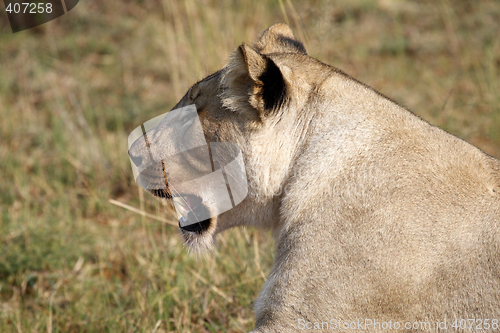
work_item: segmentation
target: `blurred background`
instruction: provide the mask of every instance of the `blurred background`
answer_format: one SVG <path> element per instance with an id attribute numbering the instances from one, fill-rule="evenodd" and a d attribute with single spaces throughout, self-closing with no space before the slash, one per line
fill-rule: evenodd
<path id="1" fill-rule="evenodd" d="M 268 233 L 247 229 L 231 230 L 218 237 L 218 251 L 204 256 L 187 253 L 165 207 L 135 185 L 127 153 L 127 135 L 139 124 L 169 110 L 192 84 L 222 67 L 231 51 L 243 42 L 252 43 L 265 28 L 277 22 L 287 22 L 312 56 L 341 69 L 403 105 L 426 120 L 470 142 L 494 157 L 500 158 L 500 1 L 432 0 L 423 1 L 385 0 L 276 0 L 254 1 L 232 0 L 178 0 L 106 1 L 82 0 L 71 12 L 49 23 L 15 34 L 11 32 L 4 6 L 0 4 L 0 332 L 248 332 L 254 325 L 252 306 L 271 268 L 275 249 Z M 146 217 L 109 201 L 115 200 L 154 216 Z"/>

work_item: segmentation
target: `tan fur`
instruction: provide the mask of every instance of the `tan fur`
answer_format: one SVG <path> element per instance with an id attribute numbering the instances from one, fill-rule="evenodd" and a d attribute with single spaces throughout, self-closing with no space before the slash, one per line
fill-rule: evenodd
<path id="1" fill-rule="evenodd" d="M 249 195 L 239 206 L 213 219 L 209 229 L 201 235 L 183 231 L 185 239 L 196 249 L 208 248 L 217 233 L 234 226 L 256 226 L 273 230 L 277 248 L 275 264 L 255 306 L 257 320 L 255 332 L 299 332 L 299 320 L 323 323 L 332 319 L 351 322 L 368 318 L 380 321 L 404 322 L 429 321 L 433 332 L 437 321 L 447 319 L 449 327 L 454 319 L 500 319 L 500 162 L 467 143 L 429 124 L 402 107 L 338 70 L 308 56 L 287 25 L 279 24 L 267 29 L 253 47 L 243 44 L 230 57 L 226 67 L 212 76 L 194 85 L 176 107 L 196 103 L 207 141 L 226 141 L 238 144 L 243 151 L 249 184 Z M 381 330 L 370 328 L 359 332 Z"/>

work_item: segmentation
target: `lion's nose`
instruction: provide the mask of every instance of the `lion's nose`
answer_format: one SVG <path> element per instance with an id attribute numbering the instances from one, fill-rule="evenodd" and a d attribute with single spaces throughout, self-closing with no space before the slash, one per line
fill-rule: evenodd
<path id="1" fill-rule="evenodd" d="M 129 150 L 129 155 L 133 163 L 138 167 L 140 166 L 142 162 L 142 158 L 141 156 L 137 156 L 132 153 Z"/>
<path id="2" fill-rule="evenodd" d="M 207 230 L 209 227 L 211 223 L 210 219 L 207 219 L 200 222 L 192 224 L 185 226 L 181 226 L 180 221 L 179 223 L 179 227 L 184 230 L 186 231 L 195 232 L 199 234 L 200 234 Z"/>

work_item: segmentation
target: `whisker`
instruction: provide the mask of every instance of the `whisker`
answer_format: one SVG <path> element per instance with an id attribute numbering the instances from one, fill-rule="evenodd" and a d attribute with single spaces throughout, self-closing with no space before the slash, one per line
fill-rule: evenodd
<path id="1" fill-rule="evenodd" d="M 180 193 L 175 189 L 176 188 L 172 186 L 171 185 L 172 189 L 176 195 L 176 197 L 182 198 L 180 199 L 182 200 L 184 204 L 180 203 L 179 204 L 183 205 L 183 207 L 187 208 L 192 211 L 192 209 L 189 204 L 181 194 L 180 196 Z"/>

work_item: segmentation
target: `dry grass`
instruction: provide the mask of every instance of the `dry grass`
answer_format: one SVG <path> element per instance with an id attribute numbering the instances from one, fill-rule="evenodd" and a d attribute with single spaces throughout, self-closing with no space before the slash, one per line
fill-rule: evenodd
<path id="1" fill-rule="evenodd" d="M 273 244 L 268 234 L 247 230 L 231 230 L 220 237 L 218 252 L 199 259 L 185 251 L 175 228 L 108 203 L 111 198 L 166 218 L 170 216 L 163 205 L 140 192 L 134 183 L 127 155 L 127 135 L 136 125 L 170 109 L 191 84 L 222 66 L 230 52 L 242 42 L 254 40 L 265 27 L 277 22 L 288 22 L 313 56 L 343 70 L 413 110 L 418 115 L 477 146 L 493 156 L 500 157 L 500 3 L 496 1 L 406 1 L 400 0 L 308 1 L 186 1 L 148 0 L 137 2 L 84 0 L 70 13 L 41 27 L 16 34 L 10 32 L 2 5 L 0 31 L 0 332 L 108 332 L 125 331 L 188 332 L 243 332 L 251 330 L 254 322 L 251 306 L 263 284 L 273 260 Z"/>

